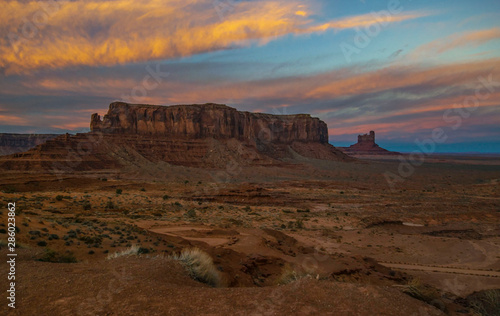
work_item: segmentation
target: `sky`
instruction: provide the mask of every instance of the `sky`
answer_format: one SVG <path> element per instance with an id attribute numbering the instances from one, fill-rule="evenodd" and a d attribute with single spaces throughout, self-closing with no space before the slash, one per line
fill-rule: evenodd
<path id="1" fill-rule="evenodd" d="M 85 0 L 55 1 L 3 0 L 0 15 L 0 133 L 71 133 L 88 131 L 91 113 L 105 114 L 110 103 L 118 100 L 133 103 L 170 105 L 174 104 L 221 103 L 246 111 L 280 114 L 308 113 L 325 121 L 329 128 L 330 142 L 337 146 L 346 146 L 357 142 L 357 135 L 375 131 L 377 143 L 386 149 L 405 152 L 420 149 L 419 144 L 433 142 L 435 152 L 467 152 L 500 153 L 500 2 L 496 0 L 469 1 L 461 0 L 382 0 L 310 0 Z"/>

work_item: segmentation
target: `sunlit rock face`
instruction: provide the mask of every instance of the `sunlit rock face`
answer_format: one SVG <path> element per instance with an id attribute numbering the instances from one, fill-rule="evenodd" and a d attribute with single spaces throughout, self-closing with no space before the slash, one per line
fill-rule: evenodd
<path id="1" fill-rule="evenodd" d="M 234 138 L 240 140 L 263 140 L 274 143 L 289 144 L 295 141 L 320 143 L 324 144 L 328 143 L 328 129 L 326 123 L 307 114 L 291 115 L 275 115 L 258 113 L 242 112 L 228 106 L 219 104 L 161 106 L 149 105 L 135 105 L 119 102 L 110 104 L 109 110 L 102 120 L 98 114 L 93 114 L 90 127 L 92 132 L 100 132 L 114 134 L 132 134 L 166 136 L 174 138 L 202 139 L 206 138 L 225 139 Z"/>
<path id="2" fill-rule="evenodd" d="M 72 135 L 61 135 L 25 152 L 0 158 L 0 169 L 13 170 L 24 170 L 43 169 L 55 173 L 71 173 L 77 171 L 108 170 L 134 170 L 140 172 L 161 166 L 176 165 L 180 166 L 215 169 L 225 169 L 246 166 L 274 166 L 295 168 L 297 164 L 309 161 L 315 163 L 313 159 L 339 161 L 348 161 L 352 159 L 328 143 L 328 129 L 326 123 L 307 114 L 291 115 L 276 115 L 242 112 L 228 106 L 217 104 L 162 106 L 150 105 L 133 105 L 121 102 L 111 103 L 108 112 L 102 120 L 98 114 L 92 114 L 90 124 L 91 132 Z"/>

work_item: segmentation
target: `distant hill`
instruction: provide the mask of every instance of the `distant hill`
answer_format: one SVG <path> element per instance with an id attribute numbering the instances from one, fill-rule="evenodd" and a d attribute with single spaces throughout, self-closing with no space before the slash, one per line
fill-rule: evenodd
<path id="1" fill-rule="evenodd" d="M 8 155 L 23 152 L 42 144 L 49 140 L 59 136 L 58 134 L 24 134 L 4 133 L 0 133 L 0 155 Z"/>

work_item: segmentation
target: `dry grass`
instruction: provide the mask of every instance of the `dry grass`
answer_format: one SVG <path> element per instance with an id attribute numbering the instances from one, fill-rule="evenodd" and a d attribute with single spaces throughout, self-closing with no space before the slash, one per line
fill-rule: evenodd
<path id="1" fill-rule="evenodd" d="M 495 290 L 488 290 L 484 291 L 479 294 L 473 296 L 473 298 L 469 299 L 469 304 L 477 315 L 484 316 L 496 316 L 500 315 L 500 288 Z"/>
<path id="2" fill-rule="evenodd" d="M 409 295 L 428 304 L 432 305 L 444 311 L 446 308 L 443 303 L 440 299 L 441 297 L 438 291 L 434 288 L 426 284 L 422 283 L 419 278 L 414 278 L 409 281 L 404 287 L 404 292 Z"/>
<path id="3" fill-rule="evenodd" d="M 139 252 L 140 247 L 138 245 L 134 245 L 122 251 L 113 253 L 114 254 L 108 254 L 107 259 L 108 260 L 115 259 L 119 257 L 126 256 L 137 255 Z"/>
<path id="4" fill-rule="evenodd" d="M 197 248 L 189 248 L 184 250 L 178 255 L 172 256 L 171 258 L 180 262 L 188 271 L 191 277 L 196 280 L 201 282 L 206 283 L 214 287 L 221 287 L 223 282 L 221 276 L 219 272 L 215 266 L 211 257 L 205 252 Z"/>
<path id="5" fill-rule="evenodd" d="M 315 276 L 314 274 L 302 272 L 298 272 L 294 269 L 292 267 L 290 264 L 285 264 L 280 275 L 276 280 L 277 285 L 283 285 L 291 283 L 303 278 L 314 278 L 314 277 L 318 278 L 320 276 Z"/>

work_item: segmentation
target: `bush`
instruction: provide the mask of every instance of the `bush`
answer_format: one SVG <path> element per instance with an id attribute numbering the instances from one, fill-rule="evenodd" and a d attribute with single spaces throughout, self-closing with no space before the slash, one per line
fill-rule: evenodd
<path id="1" fill-rule="evenodd" d="M 434 288 L 428 285 L 422 283 L 419 278 L 414 278 L 409 281 L 405 287 L 404 292 L 409 295 L 417 299 L 425 302 L 438 308 L 442 310 L 446 308 L 439 299 L 440 297 L 439 292 Z"/>
<path id="2" fill-rule="evenodd" d="M 3 191 L 3 192 L 8 194 L 15 193 L 17 192 L 16 188 L 12 186 L 8 185 L 10 186 L 6 186 Z"/>
<path id="3" fill-rule="evenodd" d="M 295 223 L 295 227 L 298 229 L 300 229 L 304 228 L 304 225 L 303 220 L 299 219 L 297 219 Z"/>
<path id="4" fill-rule="evenodd" d="M 58 253 L 53 250 L 47 248 L 45 252 L 40 259 L 37 260 L 45 262 L 62 263 L 76 263 L 77 261 L 72 252 L 70 252 L 63 254 Z"/>
<path id="5" fill-rule="evenodd" d="M 288 264 L 287 262 L 282 269 L 280 276 L 279 275 L 276 281 L 277 285 L 284 285 L 298 280 L 302 278 L 308 277 L 310 278 L 314 277 L 310 274 L 306 273 L 300 273 L 295 270 Z"/>
<path id="6" fill-rule="evenodd" d="M 119 257 L 126 256 L 136 255 L 139 253 L 140 247 L 136 245 L 134 245 L 122 251 L 113 253 L 114 254 L 108 254 L 107 258 L 108 260 L 115 259 Z"/>
<path id="7" fill-rule="evenodd" d="M 139 254 L 147 254 L 151 252 L 149 248 L 139 247 L 138 251 L 136 252 Z"/>
<path id="8" fill-rule="evenodd" d="M 59 195 L 57 195 L 56 198 L 57 201 L 62 201 L 64 197 L 65 196 Z"/>
<path id="9" fill-rule="evenodd" d="M 140 191 L 145 192 L 146 191 L 145 188 L 141 188 Z"/>
<path id="10" fill-rule="evenodd" d="M 115 206 L 113 202 L 112 201 L 108 201 L 105 207 L 107 209 L 115 209 Z"/>
<path id="11" fill-rule="evenodd" d="M 193 209 L 191 209 L 186 212 L 186 216 L 189 218 L 195 218 L 196 216 L 196 211 Z"/>
<path id="12" fill-rule="evenodd" d="M 201 282 L 206 283 L 214 287 L 218 287 L 222 285 L 221 277 L 219 272 L 215 266 L 211 257 L 205 252 L 197 248 L 191 248 L 189 249 L 184 249 L 179 256 L 175 256 L 171 257 L 171 258 L 180 262 L 187 270 L 192 278 L 196 280 Z"/>
<path id="13" fill-rule="evenodd" d="M 166 200 L 170 198 L 168 195 L 164 195 L 163 198 L 163 200 Z"/>
<path id="14" fill-rule="evenodd" d="M 42 240 L 43 241 L 40 241 L 36 244 L 39 246 L 43 247 L 47 246 L 47 242 Z"/>
<path id="15" fill-rule="evenodd" d="M 86 200 L 84 201 L 83 202 L 82 206 L 84 210 L 91 210 L 92 207 L 90 201 Z"/>
<path id="16" fill-rule="evenodd" d="M 122 189 L 116 189 L 116 194 L 118 195 L 122 194 Z"/>
<path id="17" fill-rule="evenodd" d="M 468 303 L 471 308 L 478 314 L 482 316 L 499 315 L 500 307 L 500 289 L 496 289 L 492 290 L 487 290 L 479 292 L 474 293 L 467 298 Z"/>

